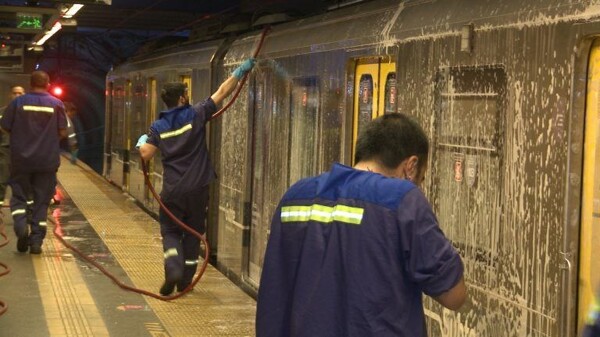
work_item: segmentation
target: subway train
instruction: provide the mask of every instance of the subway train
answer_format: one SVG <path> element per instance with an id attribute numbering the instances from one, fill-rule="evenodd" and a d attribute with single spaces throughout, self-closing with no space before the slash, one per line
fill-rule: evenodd
<path id="1" fill-rule="evenodd" d="M 399 111 L 413 116 L 421 123 L 432 141 L 429 168 L 423 189 L 434 207 L 442 229 L 463 257 L 470 299 L 460 312 L 451 312 L 430 299 L 424 299 L 429 336 L 556 337 L 577 337 L 594 293 L 600 286 L 600 173 L 600 153 L 600 3 L 588 0 L 510 0 L 498 1 L 374 0 L 337 7 L 314 16 L 272 24 L 247 84 L 229 110 L 209 123 L 209 149 L 219 179 L 211 186 L 207 236 L 213 250 L 212 262 L 227 276 L 252 293 L 258 289 L 270 221 L 282 193 L 298 179 L 328 170 L 334 161 L 352 165 L 355 140 L 362 127 L 374 117 Z M 239 63 L 252 55 L 263 31 L 259 27 L 205 41 L 192 42 L 138 56 L 114 68 L 107 76 L 104 177 L 154 213 L 158 209 L 145 184 L 139 155 L 133 146 L 164 106 L 160 99 L 160 86 L 169 81 L 185 81 L 195 102 L 207 98 Z M 150 179 L 159 192 L 163 171 L 159 156 L 150 163 Z"/>

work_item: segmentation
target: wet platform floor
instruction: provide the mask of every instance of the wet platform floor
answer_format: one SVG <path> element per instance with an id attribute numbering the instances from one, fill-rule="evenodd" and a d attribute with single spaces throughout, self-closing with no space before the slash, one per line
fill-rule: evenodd
<path id="1" fill-rule="evenodd" d="M 6 311 L 0 318 L 0 337 L 89 336 L 254 336 L 255 301 L 218 271 L 210 265 L 194 290 L 180 298 L 170 301 L 164 301 L 124 290 L 61 243 L 54 232 L 57 227 L 66 241 L 99 263 L 122 282 L 133 287 L 157 293 L 163 281 L 163 255 L 158 223 L 118 189 L 108 183 L 85 165 L 72 165 L 64 158 L 58 174 L 60 188 L 65 196 L 60 205 L 51 207 L 47 233 L 41 256 L 17 252 L 15 238 L 9 211 L 3 208 L 1 231 L 5 232 L 11 242 L 0 248 L 0 262 L 9 266 L 11 272 L 0 278 L 0 301 L 6 304 Z"/>

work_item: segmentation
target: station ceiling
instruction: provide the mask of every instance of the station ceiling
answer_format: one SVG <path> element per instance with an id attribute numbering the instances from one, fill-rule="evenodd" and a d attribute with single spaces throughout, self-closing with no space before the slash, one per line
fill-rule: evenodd
<path id="1" fill-rule="evenodd" d="M 216 1 L 196 0 L 76 0 L 42 1 L 14 0 L 0 0 L 0 41 L 12 43 L 21 43 L 28 46 L 35 45 L 57 22 L 61 22 L 61 31 L 80 32 L 92 31 L 96 32 L 121 30 L 136 31 L 147 35 L 188 34 L 194 30 L 212 32 L 220 30 L 228 23 L 242 21 L 251 24 L 259 15 L 273 13 L 285 13 L 294 16 L 307 15 L 339 3 L 348 2 L 348 0 L 220 0 Z M 65 12 L 74 4 L 84 5 L 71 19 L 65 17 Z M 60 32 L 53 39 L 60 38 Z M 46 40 L 51 41 L 52 37 Z"/>

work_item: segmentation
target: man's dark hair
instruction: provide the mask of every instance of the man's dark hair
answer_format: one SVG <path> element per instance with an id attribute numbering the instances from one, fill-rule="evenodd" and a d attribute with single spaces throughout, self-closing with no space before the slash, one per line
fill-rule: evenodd
<path id="1" fill-rule="evenodd" d="M 49 83 L 49 76 L 46 72 L 37 70 L 39 71 L 36 71 L 32 72 L 30 79 L 30 86 L 33 88 L 37 88 L 46 89 Z"/>
<path id="2" fill-rule="evenodd" d="M 413 119 L 406 115 L 398 113 L 384 115 L 375 119 L 366 125 L 365 129 L 360 134 L 356 144 L 355 163 L 362 161 L 375 160 L 388 169 L 394 169 L 398 167 L 402 161 L 413 155 L 418 156 L 418 170 L 427 162 L 429 148 L 429 142 L 425 133 L 418 123 Z"/>
<path id="3" fill-rule="evenodd" d="M 161 97 L 167 108 L 172 108 L 177 106 L 180 97 L 184 95 L 187 89 L 186 84 L 179 82 L 169 82 L 164 85 L 161 93 Z"/>

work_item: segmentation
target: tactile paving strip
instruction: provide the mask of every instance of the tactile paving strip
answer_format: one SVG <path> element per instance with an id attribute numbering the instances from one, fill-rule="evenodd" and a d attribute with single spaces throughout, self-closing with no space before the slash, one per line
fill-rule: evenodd
<path id="1" fill-rule="evenodd" d="M 102 237 L 105 244 L 136 287 L 157 293 L 164 279 L 162 246 L 158 223 L 136 205 L 132 200 L 105 181 L 90 169 L 71 164 L 63 157 L 58 174 L 58 179 L 77 206 L 97 233 Z M 163 324 L 170 336 L 254 336 L 255 301 L 236 286 L 216 269 L 209 265 L 203 277 L 194 290 L 185 296 L 174 301 L 168 302 L 146 297 L 148 304 Z"/>

